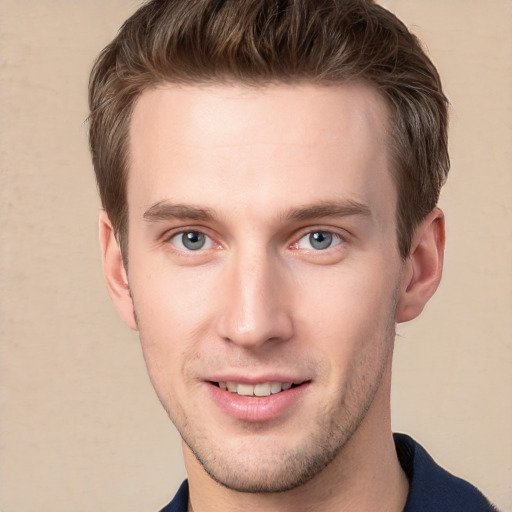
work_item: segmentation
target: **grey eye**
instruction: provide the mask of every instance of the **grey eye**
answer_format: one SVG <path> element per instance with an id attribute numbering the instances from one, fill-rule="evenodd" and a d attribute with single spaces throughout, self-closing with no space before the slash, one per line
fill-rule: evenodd
<path id="1" fill-rule="evenodd" d="M 206 249 L 210 248 L 212 244 L 212 240 L 208 236 L 203 233 L 196 231 L 187 231 L 185 232 L 179 233 L 173 236 L 170 241 L 174 246 L 183 251 L 197 251 L 202 249 Z"/>
<path id="2" fill-rule="evenodd" d="M 312 247 L 317 250 L 322 250 L 328 248 L 332 245 L 333 237 L 332 233 L 317 231 L 319 232 L 314 232 L 309 234 L 309 242 Z"/>
<path id="3" fill-rule="evenodd" d="M 340 235 L 327 231 L 312 231 L 301 237 L 297 244 L 297 249 L 320 251 L 332 248 L 342 243 L 343 241 Z"/>
<path id="4" fill-rule="evenodd" d="M 198 250 L 204 247 L 206 240 L 205 235 L 201 233 L 191 231 L 193 232 L 186 232 L 181 235 L 181 241 L 184 247 L 190 250 Z"/>

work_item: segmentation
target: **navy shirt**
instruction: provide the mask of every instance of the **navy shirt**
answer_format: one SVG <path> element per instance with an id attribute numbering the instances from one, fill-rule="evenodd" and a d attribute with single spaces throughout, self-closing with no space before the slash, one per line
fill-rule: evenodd
<path id="1" fill-rule="evenodd" d="M 473 486 L 466 481 L 452 475 L 437 465 L 424 449 L 410 437 L 404 434 L 394 434 L 394 440 L 399 461 L 410 482 L 410 489 L 406 504 L 403 512 L 497 512 L 496 508 Z M 184 481 L 174 498 L 161 512 L 187 512 L 188 502 L 188 482 Z"/>

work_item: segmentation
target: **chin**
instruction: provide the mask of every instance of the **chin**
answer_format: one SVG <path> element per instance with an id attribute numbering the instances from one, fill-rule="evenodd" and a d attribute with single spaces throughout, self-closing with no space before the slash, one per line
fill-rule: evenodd
<path id="1" fill-rule="evenodd" d="M 259 446 L 254 438 L 239 446 L 226 449 L 225 445 L 219 450 L 205 449 L 196 443 L 189 443 L 185 437 L 185 442 L 201 466 L 212 479 L 221 485 L 233 491 L 248 493 L 278 493 L 292 490 L 305 484 L 324 471 L 339 454 L 358 426 L 356 422 L 348 429 L 335 425 L 326 425 L 317 431 L 317 435 L 310 435 L 295 446 L 278 448 L 267 439 L 260 439 L 265 446 Z"/>
<path id="2" fill-rule="evenodd" d="M 336 454 L 322 453 L 312 457 L 297 455 L 289 455 L 274 461 L 256 461 L 250 465 L 247 460 L 244 465 L 234 465 L 232 460 L 228 467 L 216 458 L 205 462 L 198 457 L 199 462 L 210 477 L 219 484 L 233 491 L 248 493 L 276 493 L 288 491 L 301 486 L 309 481 L 322 471 L 334 459 Z"/>

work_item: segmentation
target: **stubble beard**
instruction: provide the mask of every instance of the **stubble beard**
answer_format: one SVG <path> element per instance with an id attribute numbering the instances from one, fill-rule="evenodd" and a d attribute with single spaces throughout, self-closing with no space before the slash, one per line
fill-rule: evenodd
<path id="1" fill-rule="evenodd" d="M 304 430 L 310 433 L 299 445 L 288 448 L 269 450 L 266 458 L 254 446 L 240 447 L 235 452 L 232 448 L 226 450 L 224 446 L 215 446 L 204 437 L 195 435 L 187 426 L 174 421 L 170 415 L 183 440 L 204 470 L 214 481 L 233 491 L 248 493 L 279 493 L 293 490 L 305 484 L 320 474 L 338 457 L 366 417 L 382 382 L 386 371 L 388 358 L 386 356 L 370 386 L 367 374 L 358 384 L 357 388 L 340 394 L 345 398 L 335 407 L 338 412 L 327 409 L 319 412 L 316 419 L 312 418 L 313 425 L 304 425 Z M 353 400 L 357 394 L 358 399 Z"/>
<path id="2" fill-rule="evenodd" d="M 340 403 L 327 408 L 317 415 L 315 427 L 308 428 L 312 434 L 300 446 L 279 451 L 275 450 L 265 461 L 257 456 L 251 460 L 242 449 L 231 451 L 224 451 L 213 445 L 206 435 L 199 435 L 189 427 L 188 419 L 184 416 L 178 422 L 168 405 L 161 399 L 162 404 L 178 431 L 182 439 L 207 474 L 216 482 L 230 490 L 247 493 L 279 493 L 293 490 L 307 483 L 321 473 L 338 457 L 366 417 L 378 391 L 383 382 L 383 378 L 391 363 L 395 332 L 395 315 L 398 296 L 398 285 L 394 292 L 392 314 L 380 340 L 382 353 L 376 359 L 377 363 L 373 367 L 373 374 L 366 371 L 368 362 L 364 357 L 359 361 L 358 366 L 365 369 L 351 386 L 345 385 L 345 392 L 340 392 L 341 399 Z"/>
<path id="3" fill-rule="evenodd" d="M 301 445 L 294 448 L 274 453 L 264 460 L 257 455 L 252 461 L 242 449 L 236 453 L 229 452 L 213 453 L 214 447 L 209 449 L 189 439 L 186 433 L 180 433 L 184 441 L 207 474 L 216 482 L 233 491 L 248 493 L 278 493 L 292 490 L 305 484 L 323 471 L 338 456 L 361 422 L 367 411 L 366 407 L 360 416 L 348 424 L 336 424 L 326 421 L 318 422 L 315 428 L 311 428 L 317 433 Z"/>

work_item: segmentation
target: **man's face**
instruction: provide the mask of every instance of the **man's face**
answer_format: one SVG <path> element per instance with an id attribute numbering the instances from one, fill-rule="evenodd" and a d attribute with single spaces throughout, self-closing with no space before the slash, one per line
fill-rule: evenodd
<path id="1" fill-rule="evenodd" d="M 212 477 L 230 488 L 246 491 L 275 491 L 293 488 L 326 468 L 363 424 L 369 431 L 386 428 L 386 411 L 389 391 L 389 372 L 402 267 L 397 248 L 395 225 L 396 194 L 389 169 L 385 103 L 372 88 L 359 84 L 334 87 L 276 85 L 260 88 L 225 86 L 162 86 L 144 93 L 135 107 L 131 127 L 128 193 L 129 215 L 129 283 L 146 363 L 155 390 L 186 443 L 185 459 L 193 453 Z"/>

